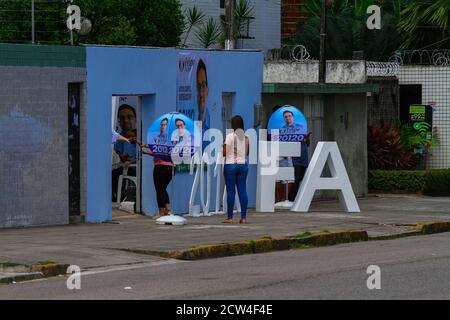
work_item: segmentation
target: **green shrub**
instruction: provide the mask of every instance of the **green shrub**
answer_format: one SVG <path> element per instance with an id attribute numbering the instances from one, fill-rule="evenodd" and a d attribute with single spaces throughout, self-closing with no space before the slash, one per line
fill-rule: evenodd
<path id="1" fill-rule="evenodd" d="M 418 192 L 422 191 L 426 183 L 427 171 L 423 171 L 391 170 L 369 170 L 369 190 L 373 191 L 392 192 Z"/>
<path id="2" fill-rule="evenodd" d="M 440 170 L 431 170 L 428 175 L 426 183 L 422 192 L 426 195 L 433 196 L 450 196 L 450 169 L 444 169 Z"/>
<path id="3" fill-rule="evenodd" d="M 416 193 L 421 192 L 426 195 L 433 196 L 450 196 L 450 169 L 434 169 L 430 170 L 369 170 L 369 190 L 377 192 L 403 192 Z"/>

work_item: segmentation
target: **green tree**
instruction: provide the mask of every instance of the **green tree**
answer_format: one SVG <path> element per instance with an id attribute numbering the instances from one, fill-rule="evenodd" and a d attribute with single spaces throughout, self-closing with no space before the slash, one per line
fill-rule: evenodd
<path id="1" fill-rule="evenodd" d="M 450 41 L 441 41 L 450 38 L 450 0 L 409 0 L 407 5 L 401 13 L 401 19 L 399 24 L 400 30 L 405 34 L 405 39 L 402 45 L 402 49 L 420 49 L 430 45 L 434 48 L 450 48 Z"/>
<path id="2" fill-rule="evenodd" d="M 37 42 L 48 43 L 66 43 L 69 39 L 69 34 L 65 25 L 65 19 L 67 19 L 67 15 L 65 11 L 67 6 L 62 0 L 56 1 L 35 0 L 35 34 Z M 0 3 L 0 42 L 13 42 L 22 43 L 31 42 L 32 37 L 31 34 L 32 29 L 31 16 L 31 1 L 27 0 L 2 0 Z"/>
<path id="3" fill-rule="evenodd" d="M 336 0 L 328 2 L 327 30 L 327 59 L 348 59 L 353 57 L 353 51 L 364 50 L 366 59 L 371 60 L 387 60 L 395 50 L 399 47 L 402 38 L 397 28 L 400 16 L 402 0 L 386 0 L 382 1 L 374 0 Z M 302 9 L 307 17 L 306 21 L 300 23 L 297 35 L 286 42 L 289 43 L 301 44 L 305 46 L 312 56 L 317 58 L 319 55 L 321 10 L 322 0 L 306 0 Z M 366 25 L 368 15 L 365 10 L 372 4 L 380 5 L 382 13 L 381 18 L 381 30 L 369 30 Z"/>
<path id="4" fill-rule="evenodd" d="M 166 46 L 177 46 L 180 42 L 180 38 L 184 28 L 184 21 L 179 0 L 101 0 L 76 0 L 72 2 L 80 7 L 82 16 L 87 18 L 93 23 L 91 32 L 83 36 L 74 32 L 75 42 L 98 44 L 113 44 L 168 47 Z M 43 43 L 68 44 L 69 34 L 66 27 L 67 16 L 66 12 L 67 4 L 65 0 L 50 1 L 46 0 L 36 0 L 36 41 Z M 30 17 L 31 5 L 29 0 L 2 1 L 0 3 L 0 41 L 9 42 L 31 42 L 31 24 Z"/>

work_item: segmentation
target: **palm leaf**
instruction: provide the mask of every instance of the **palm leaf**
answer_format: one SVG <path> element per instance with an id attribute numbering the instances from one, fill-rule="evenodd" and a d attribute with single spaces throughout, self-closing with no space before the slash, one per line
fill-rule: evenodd
<path id="1" fill-rule="evenodd" d="M 185 12 L 185 15 L 187 19 L 186 31 L 185 36 L 183 43 L 183 47 L 184 47 L 191 31 L 193 27 L 197 26 L 203 23 L 205 18 L 205 16 L 203 12 L 194 5 L 192 8 L 188 8 Z"/>
<path id="2" fill-rule="evenodd" d="M 432 1 L 412 0 L 410 4 L 401 12 L 401 17 L 399 25 L 399 29 L 405 34 L 405 40 L 400 48 L 407 49 L 417 49 L 432 44 L 441 40 L 446 36 L 450 36 L 450 0 L 436 0 Z"/>
<path id="3" fill-rule="evenodd" d="M 211 17 L 210 17 L 202 28 L 197 31 L 196 36 L 198 41 L 199 41 L 203 48 L 208 48 L 213 45 L 218 43 L 222 34 L 222 32 L 220 27 L 215 20 Z"/>
<path id="4" fill-rule="evenodd" d="M 234 12 L 235 26 L 235 35 L 239 38 L 242 34 L 242 32 L 249 20 L 254 19 L 254 7 L 250 5 L 250 3 L 246 0 L 239 0 L 239 1 L 236 5 Z"/>

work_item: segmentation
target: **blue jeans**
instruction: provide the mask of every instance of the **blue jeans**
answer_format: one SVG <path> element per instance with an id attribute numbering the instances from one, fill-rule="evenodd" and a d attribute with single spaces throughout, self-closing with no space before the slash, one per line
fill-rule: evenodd
<path id="1" fill-rule="evenodd" d="M 224 173 L 225 181 L 227 192 L 227 209 L 228 219 L 233 219 L 233 211 L 235 200 L 235 191 L 237 186 L 238 193 L 241 207 L 241 218 L 244 219 L 246 218 L 248 203 L 248 198 L 246 188 L 246 180 L 248 172 L 248 164 L 225 164 L 224 169 Z"/>

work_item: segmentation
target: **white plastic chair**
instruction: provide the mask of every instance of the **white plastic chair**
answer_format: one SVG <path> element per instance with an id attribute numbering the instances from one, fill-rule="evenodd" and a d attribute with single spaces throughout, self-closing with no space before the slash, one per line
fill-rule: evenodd
<path id="1" fill-rule="evenodd" d="M 128 181 L 132 181 L 137 187 L 137 177 L 135 176 L 129 176 L 128 174 L 128 170 L 129 168 L 133 168 L 137 169 L 137 165 L 136 164 L 132 164 L 125 168 L 124 167 L 123 174 L 119 176 L 118 185 L 117 196 L 117 200 L 115 201 L 119 204 L 121 203 L 121 199 L 122 185 L 124 180 L 127 180 L 125 181 L 126 185 L 126 190 L 128 187 Z"/>

